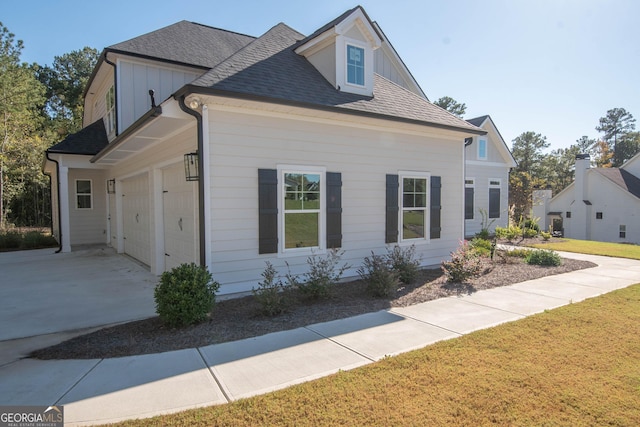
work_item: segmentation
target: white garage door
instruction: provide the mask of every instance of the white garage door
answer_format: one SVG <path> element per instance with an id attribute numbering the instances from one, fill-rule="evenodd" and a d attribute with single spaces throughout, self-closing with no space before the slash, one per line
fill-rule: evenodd
<path id="1" fill-rule="evenodd" d="M 123 193 L 123 226 L 124 248 L 125 253 L 150 266 L 151 253 L 150 248 L 149 196 L 149 186 L 148 175 L 145 174 L 122 181 Z"/>
<path id="2" fill-rule="evenodd" d="M 164 230 L 165 272 L 183 263 L 197 262 L 198 246 L 196 222 L 196 200 L 195 196 L 196 182 L 186 182 L 183 163 L 179 163 L 163 170 L 163 198 Z"/>

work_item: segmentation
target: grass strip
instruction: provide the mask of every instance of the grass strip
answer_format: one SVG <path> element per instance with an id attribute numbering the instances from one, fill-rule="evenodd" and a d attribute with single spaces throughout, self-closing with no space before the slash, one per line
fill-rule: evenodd
<path id="1" fill-rule="evenodd" d="M 495 425 L 522 426 L 562 425 L 581 426 L 601 425 L 622 426 L 640 425 L 640 284 L 615 292 L 444 342 L 356 369 L 278 391 L 224 405 L 198 409 L 149 419 L 124 422 L 121 426 L 161 425 L 166 426 L 289 426 L 364 425 L 371 426 L 406 425 L 446 425 L 469 426 Z"/>
<path id="2" fill-rule="evenodd" d="M 640 260 L 640 245 L 625 244 L 569 239 L 563 239 L 558 241 L 553 241 L 545 243 L 530 245 L 533 247 L 552 250 L 596 255 L 625 258 Z"/>

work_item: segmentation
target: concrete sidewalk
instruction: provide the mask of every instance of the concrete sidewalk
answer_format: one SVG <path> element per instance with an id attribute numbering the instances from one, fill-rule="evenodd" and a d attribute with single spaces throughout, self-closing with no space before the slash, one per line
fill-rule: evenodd
<path id="1" fill-rule="evenodd" d="M 99 424 L 174 412 L 197 407 L 226 403 L 237 399 L 271 391 L 370 363 L 389 355 L 395 355 L 467 333 L 596 296 L 640 282 L 640 261 L 575 254 L 561 253 L 564 257 L 581 259 L 595 262 L 599 267 L 534 280 L 457 297 L 449 297 L 408 307 L 376 312 L 239 341 L 164 353 L 108 359 L 43 361 L 30 359 L 19 360 L 0 368 L 0 405 L 64 405 L 66 425 Z"/>

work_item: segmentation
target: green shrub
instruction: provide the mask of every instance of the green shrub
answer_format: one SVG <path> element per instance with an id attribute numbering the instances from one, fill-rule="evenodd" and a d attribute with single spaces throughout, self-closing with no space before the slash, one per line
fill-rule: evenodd
<path id="1" fill-rule="evenodd" d="M 401 272 L 393 268 L 390 258 L 376 255 L 372 252 L 371 257 L 365 257 L 363 265 L 357 271 L 361 278 L 367 285 L 367 291 L 372 295 L 376 297 L 389 297 L 395 294 L 401 281 Z"/>
<path id="2" fill-rule="evenodd" d="M 327 254 L 323 257 L 314 254 L 306 259 L 310 270 L 304 274 L 302 279 L 289 273 L 287 275 L 287 279 L 290 286 L 295 287 L 300 290 L 302 294 L 311 299 L 318 299 L 330 297 L 332 288 L 338 283 L 344 272 L 349 267 L 346 263 L 342 267 L 338 268 L 342 252 L 334 249 L 327 252 Z"/>
<path id="3" fill-rule="evenodd" d="M 529 251 L 529 253 L 525 259 L 527 263 L 532 265 L 549 266 L 558 266 L 562 264 L 561 257 L 556 252 L 548 250 L 542 250 L 538 249 L 538 250 Z"/>
<path id="4" fill-rule="evenodd" d="M 212 280 L 212 276 L 205 267 L 192 264 L 183 264 L 161 275 L 160 282 L 153 292 L 156 304 L 156 311 L 163 323 L 170 327 L 178 327 L 185 326 L 203 321 L 211 310 L 215 302 L 215 294 L 221 284 Z"/>
<path id="5" fill-rule="evenodd" d="M 536 233 L 540 232 L 540 228 L 538 224 L 538 219 L 526 219 L 523 224 L 522 228 L 527 229 L 531 229 L 536 231 Z"/>
<path id="6" fill-rule="evenodd" d="M 21 245 L 22 239 L 22 235 L 18 232 L 12 231 L 8 231 L 3 234 L 0 234 L 0 249 L 18 249 Z"/>
<path id="7" fill-rule="evenodd" d="M 400 281 L 405 284 L 412 283 L 416 278 L 418 274 L 420 264 L 419 260 L 415 259 L 415 245 L 411 245 L 410 247 L 402 248 L 398 246 L 395 246 L 391 249 L 387 248 L 387 253 L 386 258 L 392 269 L 398 273 Z"/>
<path id="8" fill-rule="evenodd" d="M 523 231 L 523 237 L 530 238 L 536 237 L 538 233 L 538 232 L 536 229 L 532 228 L 524 228 Z"/>
<path id="9" fill-rule="evenodd" d="M 29 231 L 24 234 L 22 240 L 22 248 L 29 249 L 36 248 L 40 248 L 54 246 L 57 244 L 53 236 L 45 235 L 38 231 Z"/>
<path id="10" fill-rule="evenodd" d="M 469 242 L 469 245 L 472 251 L 479 256 L 487 257 L 491 256 L 492 245 L 491 241 L 484 239 L 478 238 L 476 237 Z"/>
<path id="11" fill-rule="evenodd" d="M 277 272 L 271 263 L 267 260 L 265 269 L 262 273 L 263 280 L 258 284 L 258 288 L 253 288 L 252 292 L 257 302 L 260 304 L 262 313 L 269 316 L 274 316 L 285 312 L 288 305 L 285 293 L 286 288 L 283 284 L 281 280 L 276 280 Z"/>
<path id="12" fill-rule="evenodd" d="M 482 231 L 475 234 L 475 238 L 486 240 L 489 240 L 490 236 L 490 233 L 488 229 L 484 228 L 480 230 Z"/>
<path id="13" fill-rule="evenodd" d="M 508 250 L 504 252 L 506 256 L 513 257 L 526 258 L 529 254 L 532 251 L 525 249 L 511 249 L 513 250 Z"/>
<path id="14" fill-rule="evenodd" d="M 471 249 L 468 243 L 465 240 L 455 252 L 451 253 L 451 261 L 443 261 L 441 267 L 448 281 L 455 283 L 460 283 L 470 278 L 478 275 L 481 271 L 481 263 L 480 259 Z"/>
<path id="15" fill-rule="evenodd" d="M 541 232 L 540 234 L 545 242 L 551 239 L 552 234 L 548 232 Z"/>

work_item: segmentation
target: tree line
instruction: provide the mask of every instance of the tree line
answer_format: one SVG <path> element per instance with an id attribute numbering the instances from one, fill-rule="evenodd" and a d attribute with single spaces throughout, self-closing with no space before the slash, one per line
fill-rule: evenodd
<path id="1" fill-rule="evenodd" d="M 0 230 L 10 226 L 48 226 L 51 222 L 51 210 L 48 178 L 42 174 L 43 153 L 49 147 L 82 128 L 83 104 L 83 91 L 99 56 L 98 50 L 88 47 L 55 57 L 51 66 L 34 63 L 28 64 L 20 61 L 24 44 L 0 22 Z"/>
<path id="2" fill-rule="evenodd" d="M 536 189 L 551 189 L 554 196 L 573 182 L 575 169 L 575 159 L 577 154 L 589 154 L 593 165 L 601 168 L 619 167 L 640 151 L 640 132 L 635 131 L 635 117 L 623 108 L 614 108 L 607 111 L 594 128 L 600 135 L 596 138 L 582 136 L 568 147 L 545 152 L 550 145 L 546 137 L 539 133 L 528 131 L 521 134 L 512 141 L 511 152 L 518 165 L 510 172 L 509 185 L 509 204 L 512 217 L 517 220 L 522 217 L 528 217 L 532 206 L 532 192 Z M 466 111 L 466 104 L 458 102 L 452 98 L 444 96 L 433 103 L 462 118 Z"/>

